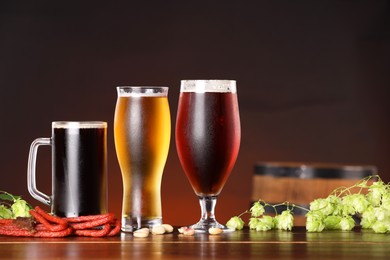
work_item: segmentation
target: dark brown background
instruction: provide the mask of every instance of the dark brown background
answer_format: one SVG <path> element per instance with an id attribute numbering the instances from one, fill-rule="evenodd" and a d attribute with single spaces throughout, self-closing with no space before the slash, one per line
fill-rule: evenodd
<path id="1" fill-rule="evenodd" d="M 0 145 L 0 189 L 22 195 L 34 205 L 40 204 L 28 195 L 26 187 L 26 170 L 29 145 L 37 137 L 50 137 L 51 120 L 106 120 L 109 124 L 109 197 L 111 210 L 120 215 L 121 191 L 121 179 L 113 143 L 113 118 L 116 99 L 116 85 L 165 85 L 170 87 L 169 96 L 173 125 L 175 121 L 180 79 L 237 79 L 242 128 L 242 143 L 239 158 L 218 203 L 217 214 L 222 222 L 246 209 L 250 200 L 252 168 L 257 161 L 294 161 L 376 165 L 383 179 L 390 181 L 389 73 L 390 63 L 390 6 L 388 1 L 131 1 L 124 2 L 110 1 L 103 3 L 95 1 L 20 1 L 2 0 L 0 4 Z M 193 223 L 199 216 L 198 203 L 177 159 L 175 144 L 173 138 L 162 185 L 164 220 L 177 225 Z M 39 155 L 38 172 L 40 189 L 50 194 L 50 148 L 42 148 Z"/>

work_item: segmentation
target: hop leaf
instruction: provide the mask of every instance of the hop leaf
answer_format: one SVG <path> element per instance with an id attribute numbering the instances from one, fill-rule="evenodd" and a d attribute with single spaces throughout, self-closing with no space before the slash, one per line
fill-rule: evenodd
<path id="1" fill-rule="evenodd" d="M 258 201 L 253 204 L 253 205 L 250 209 L 250 210 L 252 217 L 258 217 L 264 214 L 265 210 L 263 205 Z"/>
<path id="2" fill-rule="evenodd" d="M 242 230 L 244 226 L 244 222 L 240 217 L 236 216 L 235 216 L 231 218 L 226 224 L 227 227 L 233 229 L 238 230 Z"/>
<path id="3" fill-rule="evenodd" d="M 17 196 L 4 191 L 0 191 L 0 200 L 8 201 L 13 202 L 17 199 L 22 197 L 18 196 Z"/>

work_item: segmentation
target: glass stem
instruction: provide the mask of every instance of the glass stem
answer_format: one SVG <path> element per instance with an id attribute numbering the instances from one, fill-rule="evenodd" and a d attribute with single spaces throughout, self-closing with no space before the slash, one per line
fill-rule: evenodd
<path id="1" fill-rule="evenodd" d="M 215 208 L 217 200 L 217 197 L 215 196 L 211 196 L 207 197 L 199 197 L 199 201 L 201 209 L 201 221 L 208 222 L 215 222 L 215 216 L 214 211 L 215 213 Z"/>

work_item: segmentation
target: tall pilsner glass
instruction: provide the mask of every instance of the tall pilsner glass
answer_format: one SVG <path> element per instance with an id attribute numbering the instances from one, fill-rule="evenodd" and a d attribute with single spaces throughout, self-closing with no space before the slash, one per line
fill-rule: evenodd
<path id="1" fill-rule="evenodd" d="M 176 143 L 180 161 L 186 175 L 194 191 L 199 198 L 201 209 L 201 218 L 199 222 L 191 226 L 197 232 L 205 232 L 211 227 L 217 227 L 227 230 L 227 228 L 216 221 L 214 213 L 214 209 L 217 201 L 217 197 L 220 193 L 235 163 L 239 150 L 241 133 L 238 103 L 236 91 L 236 82 L 231 80 L 182 80 L 181 85 L 176 124 Z"/>
<path id="2" fill-rule="evenodd" d="M 170 113 L 167 96 L 168 92 L 168 87 L 117 87 L 118 98 L 116 105 L 114 123 L 114 136 L 117 155 L 122 175 L 123 185 L 122 226 L 122 231 L 129 232 L 142 227 L 151 227 L 162 223 L 161 195 L 160 191 L 162 176 L 168 153 L 170 141 L 171 128 Z"/>

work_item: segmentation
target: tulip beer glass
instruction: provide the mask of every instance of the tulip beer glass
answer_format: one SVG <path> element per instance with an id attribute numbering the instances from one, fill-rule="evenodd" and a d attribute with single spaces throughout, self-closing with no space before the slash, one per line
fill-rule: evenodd
<path id="1" fill-rule="evenodd" d="M 197 232 L 205 232 L 211 227 L 215 227 L 227 230 L 227 228 L 216 221 L 214 213 L 214 209 L 217 201 L 217 197 L 220 193 L 235 163 L 238 154 L 240 143 L 240 123 L 238 103 L 236 91 L 236 82 L 228 80 L 182 80 L 181 85 L 179 101 L 176 124 L 176 141 L 177 149 L 180 161 L 186 175 L 194 191 L 200 200 L 201 212 L 201 218 L 199 222 L 191 226 Z"/>
<path id="2" fill-rule="evenodd" d="M 162 224 L 161 194 L 160 193 L 162 176 L 168 153 L 170 141 L 171 128 L 169 104 L 167 99 L 168 87 L 117 87 L 118 98 L 116 105 L 114 123 L 114 135 L 116 152 L 122 175 L 123 187 L 122 218 L 122 231 L 129 232 L 133 231 L 142 227 L 149 227 Z"/>

